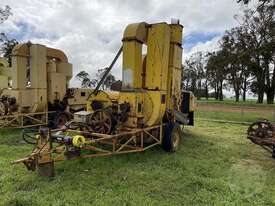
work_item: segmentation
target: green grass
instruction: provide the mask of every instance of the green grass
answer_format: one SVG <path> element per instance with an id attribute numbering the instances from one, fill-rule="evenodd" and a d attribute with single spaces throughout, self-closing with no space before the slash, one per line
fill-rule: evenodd
<path id="1" fill-rule="evenodd" d="M 203 104 L 221 104 L 225 105 L 242 106 L 248 106 L 265 107 L 270 107 L 275 108 L 275 104 L 267 104 L 265 100 L 263 104 L 258 104 L 256 99 L 248 99 L 244 102 L 241 100 L 238 102 L 235 101 L 235 99 L 226 98 L 222 101 L 217 100 L 213 98 L 209 98 L 207 101 L 205 98 L 200 99 L 202 100 L 196 100 L 196 103 Z"/>
<path id="2" fill-rule="evenodd" d="M 215 123 L 198 121 L 194 128 L 188 127 L 185 131 L 181 149 L 176 153 L 170 154 L 157 147 L 143 153 L 129 154 L 118 156 L 81 160 L 66 161 L 57 163 L 55 168 L 56 176 L 51 179 L 40 177 L 35 173 L 26 171 L 23 165 L 10 166 L 9 161 L 19 158 L 30 152 L 32 146 L 22 143 L 20 136 L 20 131 L 0 130 L 0 205 L 79 205 L 200 205 L 275 205 L 275 160 L 266 152 L 246 139 L 246 126 Z"/>

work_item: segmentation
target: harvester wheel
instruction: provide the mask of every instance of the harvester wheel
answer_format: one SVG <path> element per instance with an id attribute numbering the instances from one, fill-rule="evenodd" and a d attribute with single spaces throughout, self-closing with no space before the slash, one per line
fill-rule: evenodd
<path id="1" fill-rule="evenodd" d="M 170 152 L 176 152 L 179 148 L 181 140 L 182 135 L 182 131 L 180 125 L 177 123 L 169 122 L 166 127 L 164 132 L 164 136 L 162 142 L 162 146 L 165 151 Z"/>

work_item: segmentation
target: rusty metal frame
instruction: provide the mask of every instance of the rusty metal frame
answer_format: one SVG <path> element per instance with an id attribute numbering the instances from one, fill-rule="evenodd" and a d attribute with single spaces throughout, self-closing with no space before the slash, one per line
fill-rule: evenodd
<path id="1" fill-rule="evenodd" d="M 37 112 L 35 113 L 20 113 L 12 115 L 10 115 L 0 116 L 0 129 L 7 128 L 25 128 L 39 126 L 47 125 L 48 123 L 48 115 L 54 112 Z M 31 121 L 31 125 L 30 123 L 26 124 L 26 120 L 30 120 Z"/>
<path id="2" fill-rule="evenodd" d="M 80 149 L 82 150 L 95 152 L 93 154 L 89 154 L 81 155 L 77 158 L 90 158 L 104 156 L 108 156 L 128 153 L 141 152 L 153 147 L 157 145 L 160 145 L 162 141 L 163 127 L 166 124 L 160 124 L 155 126 L 139 129 L 132 129 L 128 131 L 119 133 L 120 134 L 109 135 L 97 133 L 88 133 L 95 139 L 90 139 L 86 141 L 85 146 Z M 64 154 L 62 153 L 53 158 L 53 161 L 60 161 L 65 160 Z M 144 142 L 147 134 L 153 141 L 152 143 L 146 144 Z M 159 128 L 159 132 L 157 136 L 153 135 L 152 131 Z M 72 132 L 82 134 L 84 133 L 82 131 L 72 130 L 68 130 L 68 132 Z M 123 143 L 119 142 L 123 139 Z M 109 145 L 109 148 L 104 148 Z"/>
<path id="3" fill-rule="evenodd" d="M 33 151 L 33 152 L 24 158 L 16 160 L 11 162 L 11 164 L 23 163 L 28 169 L 34 171 L 38 167 L 38 173 L 43 176 L 54 176 L 54 162 L 65 161 L 63 160 L 71 159 L 92 158 L 106 156 L 116 155 L 120 154 L 142 152 L 148 149 L 161 144 L 163 135 L 163 128 L 166 124 L 159 123 L 161 124 L 145 128 L 139 129 L 127 129 L 127 131 L 120 131 L 116 134 L 111 135 L 105 134 L 85 132 L 77 130 L 67 130 L 57 129 L 49 131 L 46 139 L 37 139 L 37 147 Z M 60 142 L 55 142 L 51 140 L 51 134 L 59 131 L 65 132 L 65 135 L 70 135 L 73 133 L 86 136 L 85 142 L 82 146 L 78 147 L 80 153 L 72 156 L 67 156 L 67 144 Z M 81 151 L 91 152 L 86 154 L 81 154 Z M 146 141 L 149 137 L 151 141 Z"/>
<path id="4" fill-rule="evenodd" d="M 108 156 L 121 154 L 138 152 L 142 152 L 157 145 L 160 145 L 162 141 L 163 128 L 166 124 L 161 124 L 141 129 L 132 129 L 128 131 L 117 134 L 111 135 L 97 133 L 93 133 L 85 132 L 93 137 L 93 139 L 90 138 L 86 140 L 85 145 L 80 149 L 82 150 L 94 152 L 95 153 L 81 155 L 75 158 L 91 158 L 103 156 Z M 51 154 L 53 156 L 48 160 L 54 162 L 66 160 L 64 144 L 59 144 L 55 147 L 53 146 L 50 151 L 44 151 L 41 149 L 36 149 L 29 155 L 24 158 L 14 161 L 12 161 L 12 164 L 20 163 L 21 162 L 25 163 L 33 159 L 47 155 Z M 148 137 L 145 136 L 147 135 L 153 140 L 151 143 L 145 144 L 144 140 Z M 83 134 L 83 131 L 73 130 L 68 130 L 66 131 L 78 134 Z M 158 135 L 156 136 L 152 134 L 152 130 L 159 129 Z M 51 131 L 52 132 L 62 131 L 60 129 L 56 129 Z M 119 142 L 124 139 L 123 143 Z M 104 147 L 109 146 L 109 149 Z"/>

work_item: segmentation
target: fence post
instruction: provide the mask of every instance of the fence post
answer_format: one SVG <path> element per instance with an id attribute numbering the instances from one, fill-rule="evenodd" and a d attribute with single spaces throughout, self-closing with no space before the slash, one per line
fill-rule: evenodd
<path id="1" fill-rule="evenodd" d="M 241 108 L 241 118 L 243 122 L 244 120 L 244 111 L 243 107 L 239 107 Z"/>

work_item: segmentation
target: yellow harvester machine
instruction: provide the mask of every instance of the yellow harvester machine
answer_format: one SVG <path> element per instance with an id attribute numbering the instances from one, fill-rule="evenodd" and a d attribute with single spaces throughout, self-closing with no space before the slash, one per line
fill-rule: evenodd
<path id="1" fill-rule="evenodd" d="M 11 162 L 16 163 L 23 162 L 29 170 L 35 170 L 37 167 L 40 174 L 46 176 L 50 176 L 54 175 L 54 162 L 66 159 L 77 158 L 87 158 L 135 152 L 141 152 L 157 145 L 162 145 L 165 151 L 172 152 L 176 151 L 179 146 L 182 133 L 182 129 L 181 125 L 193 125 L 193 115 L 194 103 L 192 93 L 181 90 L 182 56 L 182 33 L 183 27 L 177 22 L 170 24 L 165 23 L 149 24 L 143 22 L 128 25 L 125 30 L 122 40 L 123 44 L 111 65 L 105 74 L 102 80 L 90 96 L 87 102 L 87 111 L 78 112 L 74 114 L 74 120 L 67 123 L 62 129 L 52 130 L 44 127 L 40 129 L 40 133 L 37 137 L 37 143 L 35 148 L 30 155 L 22 159 Z M 121 92 L 99 91 L 100 83 L 104 81 L 104 78 L 111 69 L 121 52 L 123 57 L 122 73 L 123 75 Z"/>
<path id="2" fill-rule="evenodd" d="M 90 94 L 90 90 L 73 88 L 69 89 L 68 85 L 72 75 L 72 64 L 69 63 L 66 55 L 60 50 L 50 48 L 39 44 L 25 43 L 15 46 L 12 52 L 12 65 L 10 68 L 7 61 L 1 57 L 0 62 L 0 128 L 11 127 L 18 127 L 20 128 L 51 124 L 51 126 L 56 127 L 62 125 L 72 117 L 71 112 L 77 111 L 83 109 L 86 104 L 87 98 Z"/>

